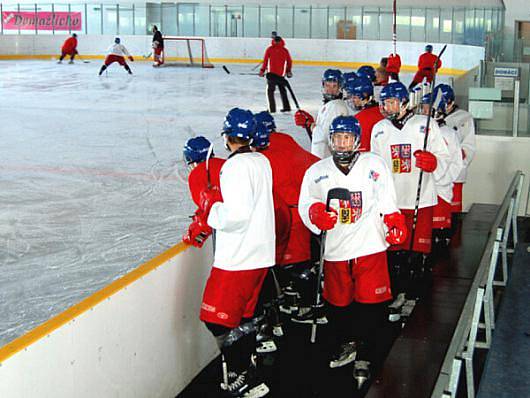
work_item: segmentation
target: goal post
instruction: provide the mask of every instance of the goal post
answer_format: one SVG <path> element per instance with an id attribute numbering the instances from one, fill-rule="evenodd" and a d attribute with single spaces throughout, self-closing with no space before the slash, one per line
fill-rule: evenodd
<path id="1" fill-rule="evenodd" d="M 206 47 L 205 39 L 197 37 L 164 36 L 164 52 L 164 64 L 171 66 L 189 66 L 207 68 L 213 68 L 213 67 L 208 58 Z"/>

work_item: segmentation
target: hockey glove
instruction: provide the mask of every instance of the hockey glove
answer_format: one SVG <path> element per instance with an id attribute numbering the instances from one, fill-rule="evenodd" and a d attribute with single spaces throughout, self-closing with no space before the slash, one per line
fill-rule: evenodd
<path id="1" fill-rule="evenodd" d="M 303 127 L 305 128 L 310 127 L 315 123 L 314 119 L 311 114 L 306 111 L 302 110 L 298 110 L 294 115 L 295 123 L 298 126 Z"/>
<path id="2" fill-rule="evenodd" d="M 196 247 L 201 248 L 206 240 L 212 233 L 212 229 L 208 225 L 205 218 L 203 213 L 199 210 L 197 210 L 189 227 L 187 233 L 183 237 L 183 242 Z"/>
<path id="3" fill-rule="evenodd" d="M 435 155 L 430 152 L 421 150 L 414 151 L 414 155 L 416 158 L 416 166 L 426 172 L 432 172 L 436 169 L 437 165 L 437 160 Z"/>
<path id="4" fill-rule="evenodd" d="M 221 191 L 216 187 L 212 187 L 214 188 L 204 190 L 200 194 L 200 209 L 204 215 L 205 219 L 207 219 L 211 208 L 213 204 L 222 200 Z"/>
<path id="5" fill-rule="evenodd" d="M 128 59 L 132 62 L 134 62 L 134 60 L 133 56 L 128 56 Z"/>
<path id="6" fill-rule="evenodd" d="M 385 215 L 383 219 L 384 222 L 388 228 L 388 232 L 386 238 L 387 242 L 388 242 L 392 245 L 400 244 L 404 243 L 407 237 L 407 229 L 405 221 L 405 216 L 398 212 L 393 213 Z"/>
<path id="7" fill-rule="evenodd" d="M 291 71 L 290 71 L 286 73 L 286 77 L 289 78 L 291 78 L 293 75 Z"/>
<path id="8" fill-rule="evenodd" d="M 260 70 L 259 75 L 260 77 L 264 77 L 265 71 L 264 70 Z"/>
<path id="9" fill-rule="evenodd" d="M 326 210 L 326 206 L 324 203 L 318 202 L 310 206 L 309 211 L 309 216 L 310 220 L 315 226 L 321 230 L 328 230 L 332 229 L 335 225 L 337 221 L 337 212 L 332 208 L 328 213 Z"/>

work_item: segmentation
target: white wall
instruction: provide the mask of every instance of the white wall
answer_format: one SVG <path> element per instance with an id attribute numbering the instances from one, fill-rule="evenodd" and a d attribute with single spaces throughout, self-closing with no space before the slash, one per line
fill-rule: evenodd
<path id="1" fill-rule="evenodd" d="M 209 243 L 200 251 L 189 249 L 168 260 L 160 266 L 49 334 L 3 361 L 0 367 L 0 397 L 19 398 L 49 397 L 60 398 L 112 398 L 117 397 L 136 398 L 173 398 L 218 354 L 214 339 L 198 318 L 203 289 L 212 261 L 212 249 Z"/>
<path id="2" fill-rule="evenodd" d="M 514 41 L 516 38 L 516 21 L 530 21 L 530 8 L 528 0 L 503 0 L 506 8 L 505 14 L 504 37 L 504 46 L 503 46 L 505 55 L 509 57 L 513 56 L 514 45 Z"/>
<path id="3" fill-rule="evenodd" d="M 321 64 L 342 62 L 353 63 L 371 63 L 378 64 L 382 56 L 388 56 L 392 48 L 391 42 L 384 41 L 307 39 L 285 39 L 294 61 L 309 62 L 314 61 Z M 208 37 L 206 41 L 207 54 L 211 61 L 221 63 L 233 61 L 238 63 L 242 60 L 253 61 L 262 59 L 265 50 L 271 39 L 263 38 L 222 38 Z M 18 35 L 14 36 L 0 36 L 0 53 L 3 57 L 11 55 L 46 56 L 57 55 L 64 40 L 67 36 L 59 35 Z M 479 64 L 484 55 L 484 49 L 480 47 L 449 44 L 443 58 L 443 67 L 464 71 L 468 70 Z M 79 36 L 79 52 L 86 56 L 102 56 L 113 41 L 114 36 L 89 36 Z M 398 43 L 398 52 L 401 56 L 403 65 L 408 65 L 415 69 L 418 57 L 424 50 L 424 43 L 408 42 Z M 151 52 L 151 36 L 137 36 L 121 36 L 122 41 L 129 50 L 137 56 Z M 436 54 L 442 46 L 434 44 Z"/>
<path id="4" fill-rule="evenodd" d="M 481 203 L 500 204 L 516 171 L 521 170 L 526 175 L 523 190 L 519 215 L 524 215 L 530 176 L 530 138 L 521 138 L 488 136 L 478 135 L 477 140 L 477 154 L 469 169 L 468 181 L 464 187 L 464 208 L 468 209 L 473 203 Z"/>

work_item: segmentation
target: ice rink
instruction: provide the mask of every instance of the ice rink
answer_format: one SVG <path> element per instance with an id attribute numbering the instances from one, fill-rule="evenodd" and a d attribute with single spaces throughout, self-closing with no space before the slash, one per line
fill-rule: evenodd
<path id="1" fill-rule="evenodd" d="M 0 347 L 180 241 L 194 208 L 189 197 L 181 147 L 193 135 L 204 135 L 215 143 L 215 153 L 226 158 L 220 135 L 224 115 L 231 108 L 237 106 L 257 111 L 266 110 L 265 80 L 251 74 L 253 65 L 228 65 L 230 76 L 219 67 L 212 69 L 170 67 L 155 69 L 147 62 L 130 64 L 135 75 L 130 76 L 114 63 L 102 77 L 97 77 L 100 61 L 58 65 L 51 61 L 0 61 L 0 117 L 2 128 L 2 140 L 0 147 Z M 291 83 L 302 107 L 315 115 L 321 103 L 320 80 L 324 67 L 295 67 Z M 293 125 L 293 113 L 275 115 L 279 130 L 291 133 L 304 147 L 310 146 L 305 131 Z M 405 75 L 403 80 L 407 85 L 412 77 Z"/>

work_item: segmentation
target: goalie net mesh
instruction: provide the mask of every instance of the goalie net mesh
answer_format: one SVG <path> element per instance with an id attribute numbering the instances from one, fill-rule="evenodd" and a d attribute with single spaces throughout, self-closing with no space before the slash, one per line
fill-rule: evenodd
<path id="1" fill-rule="evenodd" d="M 206 49 L 205 41 L 203 38 L 189 37 L 165 36 L 164 39 L 164 63 L 169 66 L 192 66 L 206 68 L 213 68 L 213 65 L 209 61 Z"/>

